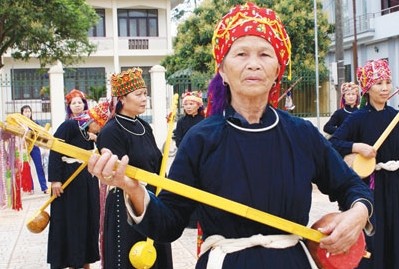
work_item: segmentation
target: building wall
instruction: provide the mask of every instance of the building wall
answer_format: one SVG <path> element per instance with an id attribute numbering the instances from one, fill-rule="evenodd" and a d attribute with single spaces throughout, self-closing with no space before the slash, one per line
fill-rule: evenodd
<path id="1" fill-rule="evenodd" d="M 182 0 L 109 0 L 105 1 L 87 0 L 87 2 L 97 9 L 105 9 L 105 37 L 91 37 L 90 40 L 98 46 L 97 51 L 88 57 L 82 62 L 74 66 L 69 67 L 74 68 L 82 67 L 91 68 L 100 67 L 105 68 L 105 73 L 109 76 L 113 73 L 117 73 L 123 68 L 136 66 L 143 67 L 151 67 L 158 66 L 165 57 L 173 52 L 172 48 L 171 21 L 171 8 L 183 2 Z M 116 10 L 121 8 L 126 9 L 158 9 L 158 37 L 118 37 L 117 24 Z M 4 67 L 0 71 L 0 80 L 4 81 L 11 79 L 11 69 L 39 69 L 40 65 L 38 60 L 34 58 L 27 62 L 17 61 L 11 58 L 11 50 L 3 56 Z M 24 100 L 16 101 L 12 100 L 11 88 L 5 81 L 5 85 L 0 85 L 0 104 L 13 103 L 13 112 L 17 112 L 20 106 L 25 102 L 41 104 L 41 100 Z M 129 39 L 148 39 L 148 49 L 129 49 Z M 5 120 L 6 114 L 11 112 L 5 110 L 8 108 L 2 104 L 0 119 L 1 121 Z M 165 89 L 166 85 L 159 85 L 158 89 L 154 89 L 154 93 L 156 93 L 161 89 Z M 107 97 L 110 97 L 110 86 L 107 82 Z M 158 116 L 165 119 L 166 111 Z M 164 96 L 164 94 L 155 94 L 153 97 Z M 58 98 L 62 103 L 58 104 L 63 106 L 63 98 Z M 61 91 L 57 91 L 57 96 Z M 152 104 L 154 100 L 150 99 Z M 40 104 L 37 109 L 40 110 Z"/>

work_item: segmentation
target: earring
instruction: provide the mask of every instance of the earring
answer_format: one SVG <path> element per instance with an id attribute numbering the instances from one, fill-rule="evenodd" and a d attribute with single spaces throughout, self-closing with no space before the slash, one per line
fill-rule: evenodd
<path id="1" fill-rule="evenodd" d="M 272 86 L 272 88 L 276 87 L 277 83 L 275 80 Z"/>
<path id="2" fill-rule="evenodd" d="M 228 85 L 225 81 L 223 76 L 221 76 L 222 80 L 223 87 L 224 86 L 228 86 Z"/>

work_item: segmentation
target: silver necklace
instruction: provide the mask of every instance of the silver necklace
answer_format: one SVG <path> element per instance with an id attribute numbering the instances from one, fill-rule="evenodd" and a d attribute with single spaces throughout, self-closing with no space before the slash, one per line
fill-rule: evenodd
<path id="1" fill-rule="evenodd" d="M 270 108 L 274 113 L 276 117 L 276 118 L 275 122 L 271 125 L 263 128 L 255 129 L 246 128 L 236 125 L 231 122 L 227 120 L 226 120 L 228 124 L 237 129 L 242 131 L 251 132 L 261 132 L 269 130 L 273 128 L 277 125 L 279 121 L 279 117 L 276 111 L 276 110 L 271 107 Z"/>
<path id="2" fill-rule="evenodd" d="M 90 141 L 90 137 L 87 132 L 83 129 L 83 131 L 81 127 L 79 127 L 80 132 L 83 137 L 86 141 Z"/>
<path id="3" fill-rule="evenodd" d="M 343 109 L 346 113 L 351 114 L 352 112 L 347 110 L 345 107 Z"/>
<path id="4" fill-rule="evenodd" d="M 137 136 L 141 136 L 145 134 L 145 127 L 143 125 L 137 118 L 135 119 L 130 118 L 122 116 L 122 115 L 117 114 L 115 118 L 116 122 L 118 123 L 120 127 L 129 133 L 130 133 Z M 119 122 L 118 117 L 134 123 L 137 122 L 140 124 L 143 129 L 142 133 L 135 133 L 131 131 L 126 128 Z"/>
<path id="5" fill-rule="evenodd" d="M 116 116 L 126 120 L 128 121 L 135 122 L 137 121 L 137 117 L 133 118 L 128 117 L 118 114 L 116 114 Z"/>

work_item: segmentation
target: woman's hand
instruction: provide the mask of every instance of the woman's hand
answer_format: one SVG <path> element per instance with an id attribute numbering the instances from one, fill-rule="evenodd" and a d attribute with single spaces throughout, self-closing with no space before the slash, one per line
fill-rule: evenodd
<path id="1" fill-rule="evenodd" d="M 55 196 L 60 197 L 63 192 L 62 185 L 62 183 L 60 182 L 51 182 L 51 185 L 52 195 L 57 195 Z"/>
<path id="2" fill-rule="evenodd" d="M 91 156 L 88 163 L 88 170 L 91 174 L 96 176 L 101 182 L 107 185 L 115 186 L 124 189 L 128 187 L 135 187 L 139 183 L 135 180 L 133 180 L 125 176 L 125 172 L 129 159 L 125 154 L 119 162 L 117 155 L 111 154 L 113 153 L 109 150 L 104 147 L 101 151 L 101 155 L 96 154 Z"/>
<path id="3" fill-rule="evenodd" d="M 91 132 L 87 132 L 89 136 L 89 140 L 96 142 L 97 140 L 97 135 L 96 134 Z"/>
<path id="4" fill-rule="evenodd" d="M 363 143 L 354 143 L 352 147 L 352 152 L 357 153 L 367 158 L 375 158 L 377 153 L 375 149 L 371 146 L 367 144 Z"/>
<path id="5" fill-rule="evenodd" d="M 128 156 L 124 155 L 119 162 L 117 156 L 112 154 L 110 150 L 103 148 L 100 155 L 95 154 L 90 157 L 88 164 L 88 171 L 93 175 L 94 175 L 104 184 L 118 187 L 124 190 L 125 194 L 128 195 L 133 207 L 133 209 L 137 215 L 141 215 L 144 209 L 144 196 L 146 191 L 144 187 L 139 185 L 141 184 L 138 181 L 130 178 L 125 175 L 126 170 L 129 160 Z"/>
<path id="6" fill-rule="evenodd" d="M 363 229 L 366 225 L 368 220 L 368 212 L 367 208 L 363 203 L 357 202 L 352 208 L 344 212 L 335 215 L 323 226 L 318 228 L 319 231 L 323 233 L 328 235 L 320 240 L 320 248 L 327 249 L 325 250 L 333 255 L 336 254 L 347 253 L 351 246 L 356 243 Z"/>

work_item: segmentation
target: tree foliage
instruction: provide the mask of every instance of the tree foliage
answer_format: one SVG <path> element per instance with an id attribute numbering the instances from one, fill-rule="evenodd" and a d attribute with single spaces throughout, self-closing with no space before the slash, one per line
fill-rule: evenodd
<path id="1" fill-rule="evenodd" d="M 212 53 L 211 41 L 213 34 L 214 28 L 225 13 L 237 4 L 245 3 L 245 1 L 231 0 L 205 0 L 192 12 L 194 13 L 178 25 L 178 32 L 173 42 L 174 54 L 166 57 L 162 63 L 166 67 L 168 78 L 178 70 L 189 69 L 193 70 L 193 75 L 192 79 L 211 78 L 214 72 L 214 63 Z M 258 0 L 254 1 L 260 6 L 271 8 L 277 12 L 283 22 L 290 37 L 292 45 L 292 73 L 294 77 L 296 71 L 308 71 L 315 70 L 315 45 L 313 0 Z M 319 70 L 320 74 L 326 74 L 327 70 L 326 66 L 323 64 L 330 42 L 328 34 L 332 32 L 332 26 L 328 23 L 326 15 L 322 11 L 322 7 L 319 2 L 317 15 L 318 25 L 318 52 L 320 65 Z"/>
<path id="2" fill-rule="evenodd" d="M 38 58 L 42 68 L 47 64 L 51 64 L 59 60 L 65 65 L 75 63 L 81 60 L 83 56 L 87 56 L 95 50 L 95 46 L 89 43 L 88 32 L 90 28 L 96 24 L 98 17 L 94 9 L 83 0 L 57 0 L 53 1 L 41 0 L 0 0 L 0 56 L 4 55 L 8 49 L 12 49 L 12 58 L 28 61 L 32 57 Z M 4 65 L 0 62 L 0 68 Z"/>

